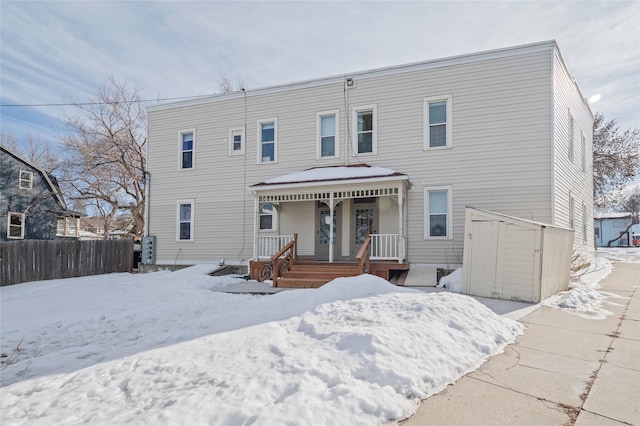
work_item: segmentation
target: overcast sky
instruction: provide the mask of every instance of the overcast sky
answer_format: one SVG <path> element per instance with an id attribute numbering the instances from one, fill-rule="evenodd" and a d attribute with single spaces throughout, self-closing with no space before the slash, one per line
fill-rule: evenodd
<path id="1" fill-rule="evenodd" d="M 593 111 L 618 120 L 621 128 L 640 128 L 640 2 L 593 1 L 585 2 L 472 1 L 468 2 L 154 2 L 15 2 L 2 0 L 0 4 L 1 28 L 1 104 L 46 104 L 86 100 L 104 83 L 108 75 L 134 82 L 143 88 L 143 96 L 148 99 L 203 95 L 217 92 L 220 73 L 225 73 L 234 82 L 241 79 L 249 89 L 443 57 L 556 39 L 569 70 L 576 79 L 585 97 L 601 95 L 601 99 L 591 105 Z M 64 131 L 63 118 L 74 111 L 68 107 L 3 107 L 1 111 L 1 131 L 22 140 L 29 136 L 56 141 Z"/>

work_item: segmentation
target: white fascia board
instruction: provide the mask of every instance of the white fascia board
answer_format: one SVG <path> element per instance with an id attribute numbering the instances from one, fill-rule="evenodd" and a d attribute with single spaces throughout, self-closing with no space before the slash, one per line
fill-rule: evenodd
<path id="1" fill-rule="evenodd" d="M 332 180 L 312 182 L 287 183 L 283 184 L 271 184 L 258 187 L 249 187 L 249 191 L 253 193 L 276 190 L 308 188 L 313 187 L 337 187 L 347 185 L 364 184 L 399 181 L 408 181 L 408 176 L 395 176 L 372 178 L 349 179 L 341 180 Z"/>

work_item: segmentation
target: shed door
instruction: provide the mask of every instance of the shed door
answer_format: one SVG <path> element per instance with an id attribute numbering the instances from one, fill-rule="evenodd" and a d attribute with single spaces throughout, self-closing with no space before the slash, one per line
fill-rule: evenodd
<path id="1" fill-rule="evenodd" d="M 470 278 L 470 293 L 477 296 L 497 298 L 502 296 L 502 281 L 499 266 L 500 239 L 503 232 L 501 232 L 501 222 L 497 221 L 472 221 L 471 250 L 471 262 L 470 262 L 472 274 Z"/>

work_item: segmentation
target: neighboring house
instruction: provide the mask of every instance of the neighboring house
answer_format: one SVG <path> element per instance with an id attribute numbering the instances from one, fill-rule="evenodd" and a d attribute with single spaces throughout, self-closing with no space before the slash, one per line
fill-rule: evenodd
<path id="1" fill-rule="evenodd" d="M 94 216 L 90 217 L 83 217 L 80 221 L 80 235 L 82 239 L 121 239 L 131 235 L 130 231 L 132 227 L 131 221 L 121 217 L 111 219 L 109 235 L 105 238 L 105 218 L 98 216 Z"/>
<path id="2" fill-rule="evenodd" d="M 354 259 L 367 235 L 372 234 L 371 259 L 448 268 L 462 264 L 466 205 L 542 223 L 575 229 L 574 248 L 586 251 L 593 243 L 592 168 L 592 114 L 574 79 L 568 72 L 555 40 L 539 43 L 270 87 L 153 106 L 148 109 L 148 165 L 151 178 L 146 235 L 154 236 L 157 264 L 190 264 L 223 260 L 234 265 L 270 256 L 296 233 L 298 254 L 319 260 L 337 261 Z"/>
<path id="3" fill-rule="evenodd" d="M 596 246 L 601 247 L 608 247 L 610 240 L 612 246 L 628 246 L 633 244 L 633 235 L 640 234 L 640 227 L 638 217 L 633 217 L 632 213 L 626 212 L 618 213 L 598 213 L 594 214 L 594 229 Z"/>
<path id="4" fill-rule="evenodd" d="M 77 238 L 79 234 L 79 219 L 82 214 L 68 210 L 55 178 L 36 165 L 4 147 L 0 147 L 0 241 L 31 239 Z"/>

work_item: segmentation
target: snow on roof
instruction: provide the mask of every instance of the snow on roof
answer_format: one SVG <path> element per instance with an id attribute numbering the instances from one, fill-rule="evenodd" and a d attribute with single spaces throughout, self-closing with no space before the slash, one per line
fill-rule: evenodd
<path id="1" fill-rule="evenodd" d="M 272 178 L 252 186 L 255 187 L 280 184 L 307 183 L 316 182 L 366 179 L 388 177 L 401 177 L 407 175 L 395 171 L 391 169 L 363 164 L 353 164 L 355 165 L 321 167 L 317 167 Z"/>
<path id="2" fill-rule="evenodd" d="M 595 213 L 594 215 L 594 219 L 610 219 L 627 218 L 632 216 L 632 214 L 628 212 L 606 212 L 604 213 Z"/>

